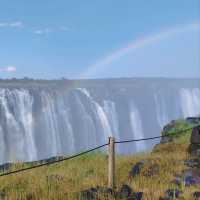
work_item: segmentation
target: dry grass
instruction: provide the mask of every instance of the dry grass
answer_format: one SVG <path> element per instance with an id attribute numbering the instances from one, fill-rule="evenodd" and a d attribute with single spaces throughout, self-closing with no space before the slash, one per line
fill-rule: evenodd
<path id="1" fill-rule="evenodd" d="M 70 199 L 68 200 L 78 199 L 77 194 L 82 190 L 99 185 L 100 186 L 107 186 L 107 156 L 100 153 L 94 153 L 85 156 L 61 163 L 36 169 L 18 174 L 12 175 L 5 177 L 0 177 L 0 196 L 6 194 L 6 199 L 13 200 L 17 199 L 19 200 L 48 199 L 53 200 Z M 166 189 L 178 187 L 170 183 L 173 179 L 175 174 L 180 173 L 185 167 L 182 161 L 188 158 L 187 149 L 188 145 L 187 141 L 184 139 L 172 143 L 160 145 L 151 153 L 146 153 L 127 156 L 116 156 L 116 171 L 117 189 L 123 184 L 128 184 L 132 187 L 134 191 L 144 191 L 144 200 L 157 200 L 163 194 Z M 159 174 L 151 177 L 145 177 L 144 174 L 133 179 L 128 178 L 128 174 L 133 164 L 142 160 L 151 160 L 151 162 L 157 163 L 160 169 Z M 189 200 L 191 199 L 191 193 L 199 188 L 192 187 L 186 188 L 182 187 L 184 199 Z"/>

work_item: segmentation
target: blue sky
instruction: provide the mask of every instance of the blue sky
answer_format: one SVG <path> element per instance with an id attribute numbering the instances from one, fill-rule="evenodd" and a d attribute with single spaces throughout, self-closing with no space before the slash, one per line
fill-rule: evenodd
<path id="1" fill-rule="evenodd" d="M 0 78 L 9 78 L 14 77 L 21 78 L 26 77 L 50 79 L 63 77 L 70 78 L 94 78 L 119 77 L 200 77 L 200 0 L 153 0 L 149 1 L 145 0 L 128 0 L 124 1 L 118 0 L 92 0 L 78 1 L 58 0 L 54 1 L 48 0 L 36 0 L 32 1 L 22 0 L 13 1 L 9 0 L 0 0 Z"/>

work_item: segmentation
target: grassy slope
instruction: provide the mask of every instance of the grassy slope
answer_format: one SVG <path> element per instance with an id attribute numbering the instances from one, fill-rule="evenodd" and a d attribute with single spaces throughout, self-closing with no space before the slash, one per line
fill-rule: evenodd
<path id="1" fill-rule="evenodd" d="M 103 186 L 107 186 L 107 156 L 100 153 L 94 153 L 77 158 L 73 160 L 49 166 L 36 169 L 16 175 L 12 175 L 5 177 L 0 177 L 0 195 L 4 193 L 8 195 L 8 199 L 14 200 L 15 199 L 68 199 L 77 199 L 74 194 L 82 190 L 98 185 Z M 175 141 L 157 146 L 153 152 L 127 156 L 117 156 L 116 161 L 116 171 L 117 189 L 123 184 L 128 184 L 132 187 L 134 191 L 143 191 L 144 193 L 145 200 L 156 200 L 162 195 L 166 189 L 178 187 L 170 183 L 173 179 L 174 175 L 186 168 L 182 162 L 189 157 L 187 150 L 189 142 L 189 136 L 184 136 Z M 160 165 L 160 170 L 159 174 L 151 177 L 139 176 L 133 179 L 128 179 L 128 174 L 133 164 L 142 160 L 152 160 Z M 192 199 L 190 194 L 199 188 L 195 187 L 184 188 L 183 185 L 181 189 L 184 191 L 183 197 L 184 196 L 186 200 Z M 14 168 L 22 167 L 20 164 Z"/>

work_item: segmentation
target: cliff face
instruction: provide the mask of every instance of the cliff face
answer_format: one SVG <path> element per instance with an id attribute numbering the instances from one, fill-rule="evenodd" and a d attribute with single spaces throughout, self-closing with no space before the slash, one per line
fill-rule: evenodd
<path id="1" fill-rule="evenodd" d="M 105 80 L 67 81 L 32 81 L 22 82 L 18 81 L 14 82 L 4 81 L 0 81 L 0 163 L 18 160 L 29 161 L 44 159 L 50 157 L 65 154 L 71 154 L 107 142 L 107 138 L 112 135 L 116 140 L 148 137 L 160 134 L 161 128 L 166 124 L 173 119 L 192 116 L 196 116 L 200 114 L 200 81 L 195 79 L 182 79 L 178 80 L 174 79 L 110 79 Z M 134 144 L 118 145 L 117 150 L 123 153 L 139 151 L 149 148 L 154 144 L 155 142 L 139 142 Z"/>

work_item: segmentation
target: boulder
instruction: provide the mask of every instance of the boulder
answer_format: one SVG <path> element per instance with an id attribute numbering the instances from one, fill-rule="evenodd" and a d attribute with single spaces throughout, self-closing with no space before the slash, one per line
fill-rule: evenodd
<path id="1" fill-rule="evenodd" d="M 150 160 L 147 160 L 138 162 L 134 165 L 133 165 L 129 173 L 129 178 L 133 178 L 137 176 L 137 175 L 141 175 L 149 177 L 156 175 L 158 175 L 160 170 L 160 168 L 158 164 L 154 161 Z"/>
<path id="2" fill-rule="evenodd" d="M 142 200 L 143 194 L 143 192 L 134 192 L 126 199 L 129 200 Z"/>
<path id="3" fill-rule="evenodd" d="M 141 162 L 137 162 L 131 169 L 129 173 L 129 177 L 133 177 L 132 178 L 140 174 L 142 169 L 144 166 L 144 161 L 139 161 Z"/>
<path id="4" fill-rule="evenodd" d="M 97 188 L 96 188 L 99 193 L 103 193 L 109 195 L 113 195 L 114 193 L 114 192 L 111 188 L 105 187 L 97 186 Z"/>
<path id="5" fill-rule="evenodd" d="M 113 198 L 117 199 L 130 200 L 142 200 L 143 192 L 133 192 L 133 191 L 130 186 L 129 186 L 125 184 L 124 185 L 123 184 L 118 192 L 114 192 L 111 188 L 104 187 L 100 187 L 98 186 L 95 188 L 90 188 L 86 190 L 82 191 L 81 190 L 80 197 L 77 199 L 86 200 L 100 200 L 101 198 L 106 199 L 110 199 L 110 197 Z"/>
<path id="6" fill-rule="evenodd" d="M 142 200 L 143 194 L 143 192 L 133 192 L 133 190 L 129 187 L 131 186 L 126 185 L 122 185 L 121 189 L 120 190 L 116 195 L 117 200 L 118 199 L 129 200 Z"/>
<path id="7" fill-rule="evenodd" d="M 177 189 L 169 189 L 165 192 L 165 196 L 164 197 L 160 197 L 159 200 L 170 200 L 175 199 L 180 197 L 182 193 L 183 192 Z"/>
<path id="8" fill-rule="evenodd" d="M 98 197 L 97 192 L 98 192 L 96 188 L 89 188 L 89 189 L 82 191 L 81 190 L 80 199 L 83 200 L 98 200 Z"/>
<path id="9" fill-rule="evenodd" d="M 187 122 L 193 125 L 194 124 L 198 124 L 200 121 L 200 117 L 188 117 L 186 118 L 186 122 Z"/>
<path id="10" fill-rule="evenodd" d="M 200 157 L 200 145 L 196 144 L 190 144 L 188 149 L 188 153 L 189 152 L 191 156 L 196 157 Z"/>
<path id="11" fill-rule="evenodd" d="M 162 144 L 166 143 L 171 142 L 173 141 L 173 137 L 167 136 L 163 136 L 161 139 L 160 143 Z"/>
<path id="12" fill-rule="evenodd" d="M 193 128 L 190 140 L 191 144 L 195 144 L 200 145 L 200 127 L 196 127 L 194 128 Z"/>
<path id="13" fill-rule="evenodd" d="M 187 167 L 194 168 L 200 168 L 200 158 L 197 158 L 193 159 L 185 160 L 184 163 Z"/>
<path id="14" fill-rule="evenodd" d="M 130 197 L 130 196 L 132 193 L 133 192 L 131 188 L 127 185 L 122 185 L 122 186 L 119 193 L 120 198 L 126 198 Z"/>
<path id="15" fill-rule="evenodd" d="M 193 128 L 190 140 L 191 145 L 190 143 L 188 150 L 191 155 L 192 156 L 196 157 L 200 157 L 200 127 L 197 127 Z"/>
<path id="16" fill-rule="evenodd" d="M 173 141 L 173 137 L 171 136 L 165 136 L 165 134 L 176 126 L 176 121 L 174 120 L 173 119 L 170 123 L 163 127 L 162 133 L 161 133 L 163 137 L 162 137 L 160 142 L 161 144 Z"/>
<path id="17" fill-rule="evenodd" d="M 1 165 L 0 166 L 0 171 L 6 171 L 10 170 L 13 165 L 12 163 L 5 163 Z"/>
<path id="18" fill-rule="evenodd" d="M 198 169 L 189 169 L 182 173 L 184 174 L 177 176 L 176 177 L 173 181 L 173 183 L 174 183 L 178 185 L 184 184 L 186 186 L 199 185 L 200 183 L 200 169 L 196 168 Z"/>
<path id="19" fill-rule="evenodd" d="M 168 189 L 166 192 L 166 196 L 172 198 L 179 198 L 182 193 L 180 190 L 176 189 Z"/>
<path id="20" fill-rule="evenodd" d="M 148 166 L 147 170 L 144 171 L 144 176 L 151 177 L 159 174 L 160 168 L 158 164 L 156 163 L 152 163 Z"/>

